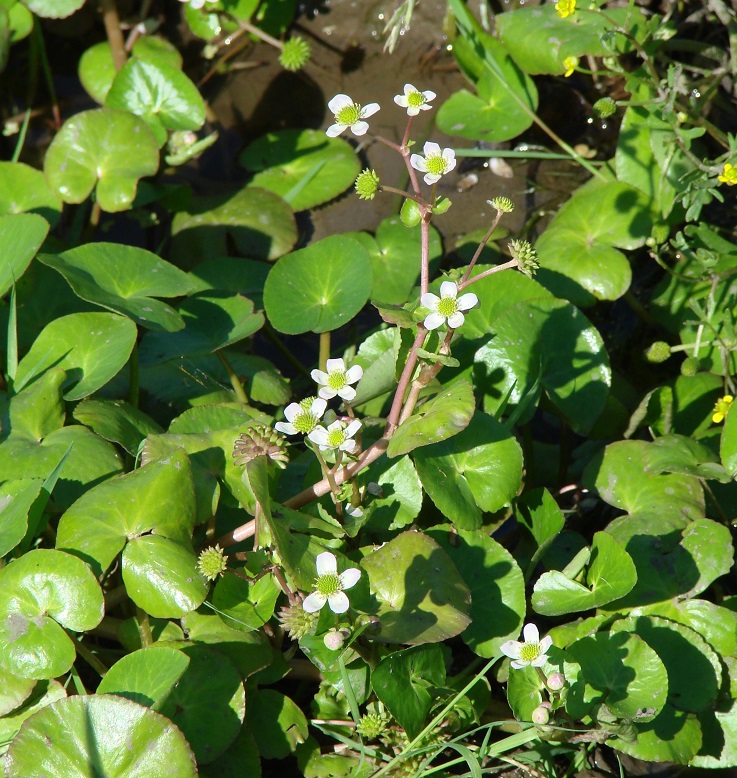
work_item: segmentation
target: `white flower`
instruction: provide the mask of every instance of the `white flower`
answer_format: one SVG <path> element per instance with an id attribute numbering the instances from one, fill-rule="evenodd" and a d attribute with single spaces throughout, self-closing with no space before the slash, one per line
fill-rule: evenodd
<path id="1" fill-rule="evenodd" d="M 349 385 L 359 381 L 363 374 L 362 368 L 356 364 L 347 370 L 343 359 L 328 359 L 326 365 L 327 373 L 316 369 L 312 370 L 311 375 L 312 379 L 319 385 L 318 396 L 327 400 L 337 396 L 346 401 L 351 401 L 356 397 L 356 391 Z"/>
<path id="2" fill-rule="evenodd" d="M 350 568 L 338 575 L 337 570 L 337 561 L 335 555 L 327 551 L 319 554 L 316 559 L 317 577 L 315 581 L 315 591 L 308 595 L 303 602 L 303 609 L 309 613 L 318 612 L 327 602 L 333 613 L 344 613 L 350 606 L 349 600 L 344 590 L 353 587 L 359 580 L 362 571 L 356 568 Z"/>
<path id="3" fill-rule="evenodd" d="M 423 148 L 424 158 L 418 154 L 411 154 L 410 161 L 412 167 L 421 172 L 425 172 L 424 181 L 428 184 L 434 184 L 444 175 L 448 173 L 454 169 L 456 165 L 455 153 L 453 149 L 447 147 L 441 151 L 440 146 L 436 143 L 427 141 Z"/>
<path id="4" fill-rule="evenodd" d="M 350 516 L 355 519 L 361 518 L 363 515 L 363 508 L 360 506 L 354 506 L 350 503 L 346 503 L 345 510 L 346 514 Z"/>
<path id="5" fill-rule="evenodd" d="M 437 95 L 433 92 L 428 90 L 421 92 L 410 84 L 404 84 L 404 95 L 395 95 L 394 102 L 401 107 L 406 108 L 408 116 L 416 116 L 422 110 L 430 110 L 431 106 L 429 104 Z"/>
<path id="6" fill-rule="evenodd" d="M 430 330 L 436 329 L 446 322 L 448 327 L 456 329 L 464 323 L 465 318 L 462 312 L 470 309 L 478 303 L 478 297 L 472 293 L 467 293 L 458 298 L 458 287 L 453 281 L 444 281 L 440 287 L 440 298 L 432 293 L 424 293 L 421 298 L 421 305 L 430 310 L 424 321 L 424 326 Z"/>
<path id="7" fill-rule="evenodd" d="M 353 102 L 351 98 L 344 94 L 338 94 L 329 101 L 328 107 L 334 115 L 335 121 L 325 132 L 330 137 L 335 137 L 339 135 L 348 127 L 355 136 L 363 136 L 368 129 L 368 123 L 363 120 L 375 114 L 381 107 L 376 103 L 371 103 L 363 107 L 359 104 Z"/>
<path id="8" fill-rule="evenodd" d="M 510 640 L 501 645 L 500 649 L 502 653 L 512 659 L 511 666 L 517 669 L 527 666 L 540 667 L 546 663 L 547 659 L 546 653 L 552 644 L 552 638 L 548 635 L 540 641 L 538 628 L 534 624 L 530 623 L 524 626 L 523 632 L 524 642 Z"/>
<path id="9" fill-rule="evenodd" d="M 314 430 L 309 433 L 308 438 L 313 442 L 317 444 L 320 450 L 333 450 L 337 449 L 351 453 L 357 448 L 357 442 L 351 438 L 358 430 L 361 426 L 360 420 L 354 420 L 347 425 L 342 420 L 336 420 L 326 428 L 321 425 L 316 426 Z"/>
<path id="10" fill-rule="evenodd" d="M 180 0 L 180 2 L 188 3 L 193 9 L 197 10 L 203 8 L 206 2 L 209 3 L 215 3 L 219 0 Z"/>
<path id="11" fill-rule="evenodd" d="M 285 408 L 284 413 L 287 422 L 278 422 L 274 425 L 277 430 L 287 435 L 301 434 L 309 434 L 317 425 L 319 420 L 325 412 L 327 405 L 326 400 L 321 398 L 308 398 L 299 403 L 292 403 Z"/>

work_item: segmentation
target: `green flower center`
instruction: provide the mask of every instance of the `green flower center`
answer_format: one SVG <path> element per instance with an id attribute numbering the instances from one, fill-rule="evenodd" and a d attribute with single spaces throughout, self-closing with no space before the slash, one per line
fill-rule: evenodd
<path id="1" fill-rule="evenodd" d="M 337 448 L 345 442 L 346 438 L 344 430 L 340 429 L 334 429 L 328 431 L 327 440 L 327 444 L 332 448 Z"/>
<path id="2" fill-rule="evenodd" d="M 317 577 L 315 584 L 315 589 L 322 595 L 328 597 L 342 591 L 342 586 L 338 574 L 327 574 Z"/>
<path id="3" fill-rule="evenodd" d="M 437 312 L 443 317 L 447 318 L 453 315 L 458 309 L 457 299 L 452 297 L 444 297 L 439 300 L 437 307 Z"/>
<path id="4" fill-rule="evenodd" d="M 313 430 L 317 424 L 318 420 L 314 413 L 305 410 L 304 412 L 296 416 L 293 422 L 294 427 L 301 433 L 307 434 Z"/>
<path id="5" fill-rule="evenodd" d="M 413 107 L 419 107 L 423 105 L 426 101 L 426 99 L 422 93 L 415 91 L 417 92 L 412 92 L 407 95 L 407 100 L 408 106 Z"/>
<path id="6" fill-rule="evenodd" d="M 341 108 L 335 116 L 336 122 L 343 125 L 350 126 L 359 121 L 360 117 L 361 105 L 354 103 L 352 104 Z"/>
<path id="7" fill-rule="evenodd" d="M 444 175 L 447 165 L 446 161 L 440 154 L 436 154 L 426 157 L 426 163 L 427 171 L 433 175 Z"/>
<path id="8" fill-rule="evenodd" d="M 346 372 L 339 371 L 328 373 L 327 386 L 332 389 L 337 390 L 342 388 L 346 385 L 347 381 Z"/>
<path id="9" fill-rule="evenodd" d="M 529 663 L 537 659 L 540 654 L 540 647 L 539 643 L 524 643 L 520 650 L 520 660 Z"/>

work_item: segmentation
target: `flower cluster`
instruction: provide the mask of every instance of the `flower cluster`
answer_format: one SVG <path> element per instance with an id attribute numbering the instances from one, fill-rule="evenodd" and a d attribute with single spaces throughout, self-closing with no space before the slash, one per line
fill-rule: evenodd
<path id="1" fill-rule="evenodd" d="M 576 7 L 576 0 L 558 0 L 554 6 L 557 13 L 560 18 L 565 18 L 574 14 Z"/>
<path id="2" fill-rule="evenodd" d="M 723 422 L 732 406 L 734 399 L 733 395 L 723 395 L 715 404 L 712 416 L 712 421 L 717 424 Z"/>

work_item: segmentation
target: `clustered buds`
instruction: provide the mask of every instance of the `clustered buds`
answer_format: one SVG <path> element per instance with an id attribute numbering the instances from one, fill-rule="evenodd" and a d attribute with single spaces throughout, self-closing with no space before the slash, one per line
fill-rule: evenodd
<path id="1" fill-rule="evenodd" d="M 494 208 L 497 212 L 507 214 L 512 213 L 515 207 L 511 199 L 503 196 L 499 196 L 487 201 L 487 203 Z"/>
<path id="2" fill-rule="evenodd" d="M 361 717 L 356 728 L 359 735 L 366 740 L 376 740 L 386 733 L 389 728 L 391 718 L 382 705 L 374 703 L 370 703 L 366 714 Z"/>
<path id="3" fill-rule="evenodd" d="M 531 278 L 539 266 L 538 256 L 536 251 L 529 241 L 525 240 L 511 240 L 509 244 L 509 249 L 513 258 L 517 260 L 519 270 L 526 275 Z"/>
<path id="4" fill-rule="evenodd" d="M 295 72 L 303 68 L 309 60 L 311 55 L 311 48 L 307 42 L 300 37 L 289 38 L 285 43 L 279 58 L 280 64 L 287 70 Z"/>
<path id="5" fill-rule="evenodd" d="M 671 348 L 669 344 L 663 341 L 657 341 L 652 343 L 645 352 L 645 357 L 647 361 L 653 364 L 659 364 L 666 361 L 671 356 Z"/>
<path id="6" fill-rule="evenodd" d="M 240 435 L 234 445 L 233 455 L 234 463 L 238 466 L 244 465 L 260 456 L 265 456 L 279 468 L 284 469 L 288 461 L 288 457 L 284 444 L 285 439 L 282 434 L 264 425 L 256 425 Z"/>
<path id="7" fill-rule="evenodd" d="M 215 545 L 202 551 L 199 556 L 197 566 L 198 570 L 203 577 L 210 581 L 214 581 L 220 576 L 224 574 L 227 568 L 227 562 L 224 555 L 224 550 L 219 547 L 219 545 Z"/>
<path id="8" fill-rule="evenodd" d="M 293 640 L 299 640 L 312 633 L 317 624 L 319 617 L 317 613 L 308 612 L 298 605 L 289 605 L 281 608 L 278 614 L 278 618 L 282 627 Z"/>

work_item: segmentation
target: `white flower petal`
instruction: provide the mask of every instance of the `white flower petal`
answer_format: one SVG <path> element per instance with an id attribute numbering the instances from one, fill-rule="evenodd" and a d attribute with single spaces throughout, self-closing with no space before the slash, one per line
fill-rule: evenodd
<path id="1" fill-rule="evenodd" d="M 337 392 L 334 388 L 323 386 L 318 390 L 318 397 L 327 400 L 334 398 L 336 396 Z"/>
<path id="2" fill-rule="evenodd" d="M 453 165 L 447 168 L 449 170 L 455 167 L 455 151 L 450 148 L 445 148 L 442 153 L 442 156 L 448 166 Z"/>
<path id="3" fill-rule="evenodd" d="M 284 415 L 288 422 L 294 422 L 297 416 L 301 415 L 303 411 L 301 407 L 298 403 L 290 403 L 284 410 Z"/>
<path id="4" fill-rule="evenodd" d="M 321 418 L 325 411 L 327 406 L 326 400 L 318 397 L 314 399 L 310 407 L 310 412 L 317 418 Z M 286 416 L 286 410 L 285 413 Z"/>
<path id="5" fill-rule="evenodd" d="M 353 100 L 347 95 L 340 93 L 332 98 L 328 103 L 329 110 L 334 114 L 336 114 L 345 107 L 353 105 Z"/>
<path id="6" fill-rule="evenodd" d="M 326 551 L 319 554 L 316 558 L 316 568 L 318 576 L 331 575 L 335 575 L 337 572 L 337 561 L 335 555 L 328 551 Z"/>
<path id="7" fill-rule="evenodd" d="M 349 568 L 339 575 L 339 579 L 343 589 L 350 589 L 357 583 L 361 575 L 361 570 L 357 568 Z"/>
<path id="8" fill-rule="evenodd" d="M 337 395 L 345 401 L 350 402 L 354 399 L 356 395 L 356 391 L 350 386 L 346 385 L 337 391 Z"/>
<path id="9" fill-rule="evenodd" d="M 448 317 L 447 321 L 450 328 L 455 329 L 461 327 L 464 323 L 465 319 L 464 314 L 459 311 L 456 311 Z"/>
<path id="10" fill-rule="evenodd" d="M 420 301 L 422 306 L 432 310 L 436 310 L 440 299 L 437 295 L 428 292 L 422 295 Z"/>
<path id="11" fill-rule="evenodd" d="M 334 358 L 332 359 L 328 359 L 326 363 L 326 369 L 327 373 L 340 372 L 345 372 L 345 364 L 343 358 Z M 320 383 L 324 383 L 324 381 Z M 327 381 L 327 375 L 326 378 Z"/>
<path id="12" fill-rule="evenodd" d="M 398 105 L 403 108 L 408 108 L 408 102 L 406 97 L 402 95 L 395 95 L 394 98 L 394 102 Z"/>
<path id="13" fill-rule="evenodd" d="M 539 646 L 540 644 L 540 650 L 544 655 L 548 651 L 552 644 L 552 637 L 547 636 L 541 640 Z"/>
<path id="14" fill-rule="evenodd" d="M 343 423 L 339 420 L 336 420 L 329 424 L 326 431 L 330 432 L 339 430 L 343 431 L 344 427 Z"/>
<path id="15" fill-rule="evenodd" d="M 422 94 L 427 102 L 431 101 L 436 98 L 436 93 L 430 90 L 426 90 L 422 92 Z"/>
<path id="16" fill-rule="evenodd" d="M 349 502 L 345 508 L 345 512 L 350 516 L 357 519 L 363 516 L 363 509 L 359 506 L 352 506 Z"/>
<path id="17" fill-rule="evenodd" d="M 519 659 L 523 645 L 520 641 L 508 640 L 500 646 L 500 650 L 504 655 L 513 659 Z"/>
<path id="18" fill-rule="evenodd" d="M 298 431 L 294 425 L 290 423 L 282 422 L 278 422 L 274 425 L 276 430 L 284 434 L 289 435 L 294 435 L 298 433 Z"/>
<path id="19" fill-rule="evenodd" d="M 369 128 L 368 122 L 362 121 L 358 121 L 351 125 L 350 129 L 353 134 L 357 136 L 361 136 L 365 134 Z"/>
<path id="20" fill-rule="evenodd" d="M 346 128 L 346 126 L 341 124 L 336 123 L 327 128 L 326 133 L 327 137 L 336 137 L 340 135 Z"/>
<path id="21" fill-rule="evenodd" d="M 429 330 L 433 330 L 438 328 L 445 323 L 445 318 L 440 314 L 436 312 L 431 313 L 425 318 L 424 323 L 425 328 Z"/>
<path id="22" fill-rule="evenodd" d="M 346 382 L 352 384 L 357 382 L 363 377 L 363 371 L 362 367 L 358 365 L 354 365 L 346 371 Z"/>
<path id="23" fill-rule="evenodd" d="M 418 154 L 412 154 L 410 158 L 410 163 L 413 168 L 421 172 L 425 172 L 427 170 L 427 166 L 425 158 Z"/>
<path id="24" fill-rule="evenodd" d="M 410 94 L 415 92 L 417 91 L 414 86 L 408 83 L 406 84 L 405 84 L 403 89 L 405 97 L 409 96 Z"/>
<path id="25" fill-rule="evenodd" d="M 353 437 L 362 425 L 361 420 L 355 419 L 349 423 L 345 429 L 345 435 L 348 437 Z"/>
<path id="26" fill-rule="evenodd" d="M 335 613 L 343 613 L 348 610 L 350 603 L 348 597 L 344 592 L 340 591 L 328 596 L 328 603 L 331 610 Z"/>
<path id="27" fill-rule="evenodd" d="M 464 311 L 469 310 L 475 306 L 478 302 L 478 299 L 476 295 L 472 293 L 466 293 L 461 296 L 457 301 L 458 308 Z"/>
<path id="28" fill-rule="evenodd" d="M 302 605 L 303 609 L 304 610 L 309 613 L 313 613 L 319 611 L 324 606 L 327 601 L 327 597 L 324 595 L 316 591 L 308 595 L 305 599 Z"/>
<path id="29" fill-rule="evenodd" d="M 353 453 L 356 449 L 358 444 L 354 439 L 348 439 L 342 443 L 339 447 L 340 450 L 349 453 Z"/>
<path id="30" fill-rule="evenodd" d="M 426 157 L 433 155 L 441 155 L 441 150 L 439 145 L 435 142 L 427 141 L 423 147 L 423 152 Z"/>
<path id="31" fill-rule="evenodd" d="M 441 298 L 456 298 L 458 290 L 456 282 L 450 281 L 442 281 L 440 288 L 440 294 Z"/>
<path id="32" fill-rule="evenodd" d="M 360 118 L 367 118 L 373 115 L 380 110 L 380 105 L 377 103 L 370 103 L 364 106 L 363 106 L 360 112 Z"/>
<path id="33" fill-rule="evenodd" d="M 525 662 L 520 660 L 515 660 L 510 663 L 512 668 L 519 669 L 523 668 L 529 665 Z"/>
<path id="34" fill-rule="evenodd" d="M 424 180 L 426 184 L 433 184 L 440 180 L 441 176 L 442 175 L 428 173 L 424 176 Z"/>
<path id="35" fill-rule="evenodd" d="M 328 377 L 327 373 L 317 369 L 313 369 L 310 374 L 312 379 L 317 383 L 321 385 L 325 385 L 328 381 Z"/>
<path id="36" fill-rule="evenodd" d="M 452 160 L 447 162 L 446 165 L 445 169 L 443 172 L 444 175 L 451 172 L 456 166 L 456 161 L 454 157 Z"/>
<path id="37" fill-rule="evenodd" d="M 407 108 L 407 112 L 408 116 L 416 116 L 418 115 L 420 110 L 420 106 L 412 106 Z"/>
<path id="38" fill-rule="evenodd" d="M 328 434 L 326 429 L 322 426 L 317 426 L 307 436 L 309 440 L 321 447 L 327 445 Z"/>
<path id="39" fill-rule="evenodd" d="M 545 665 L 547 661 L 545 654 L 541 654 L 529 663 L 534 667 L 541 667 Z"/>
<path id="40" fill-rule="evenodd" d="M 523 634 L 524 642 L 531 644 L 540 642 L 539 633 L 538 629 L 535 624 L 529 623 L 524 626 L 523 630 Z"/>

